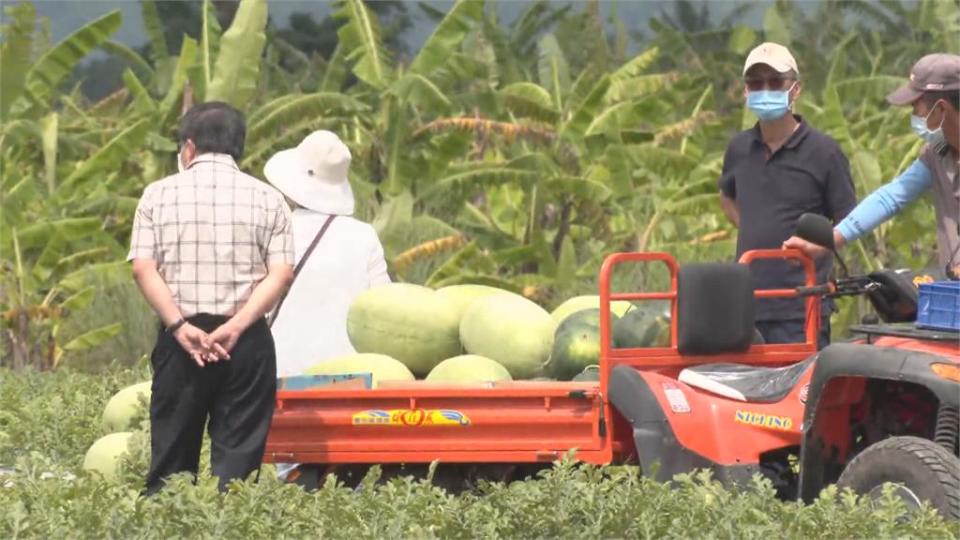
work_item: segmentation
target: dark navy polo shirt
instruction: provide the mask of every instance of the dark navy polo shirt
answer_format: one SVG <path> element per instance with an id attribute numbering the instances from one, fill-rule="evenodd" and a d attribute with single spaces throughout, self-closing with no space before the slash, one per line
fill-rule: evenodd
<path id="1" fill-rule="evenodd" d="M 784 241 L 793 235 L 799 217 L 807 212 L 823 215 L 838 223 L 856 206 L 856 198 L 848 160 L 835 140 L 823 133 L 812 128 L 797 115 L 800 125 L 782 147 L 772 154 L 762 140 L 759 124 L 734 136 L 726 151 L 719 185 L 722 193 L 735 201 L 740 217 L 736 257 L 752 249 L 779 249 Z M 759 261 L 750 265 L 757 289 L 793 287 L 804 283 L 803 269 L 783 261 Z M 782 299 L 758 300 L 757 320 L 797 319 L 805 317 L 802 301 Z M 817 280 L 820 284 L 828 278 L 832 267 L 832 258 L 825 257 L 817 263 Z M 835 310 L 832 301 L 825 301 L 823 315 Z"/>

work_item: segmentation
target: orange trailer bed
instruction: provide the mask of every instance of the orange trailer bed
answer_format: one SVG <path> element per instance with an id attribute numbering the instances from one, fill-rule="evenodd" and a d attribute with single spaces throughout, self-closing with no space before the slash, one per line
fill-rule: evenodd
<path id="1" fill-rule="evenodd" d="M 458 463 L 528 463 L 551 462 L 576 448 L 578 460 L 599 464 L 629 461 L 636 453 L 631 429 L 606 398 L 611 368 L 621 363 L 675 377 L 683 367 L 718 361 L 718 357 L 684 357 L 677 352 L 677 262 L 666 253 L 616 253 L 606 258 L 600 274 L 600 329 L 601 339 L 600 382 L 519 381 L 481 384 L 440 384 L 423 381 L 384 384 L 371 390 L 334 387 L 312 390 L 280 391 L 263 461 L 335 465 L 341 464 Z M 612 349 L 610 303 L 614 301 L 670 300 L 672 308 L 671 346 L 639 349 Z M 807 342 L 802 344 L 752 346 L 746 353 L 725 356 L 723 361 L 772 366 L 790 364 L 814 354 L 819 316 L 819 298 L 808 297 Z M 610 285 L 614 268 L 623 263 L 663 263 L 670 274 L 670 290 L 664 292 L 612 293 Z M 748 251 L 740 262 L 748 263 L 755 258 L 797 258 L 805 266 L 808 287 L 814 284 L 813 264 L 796 251 Z M 785 297 L 797 295 L 793 289 L 757 291 L 757 297 Z"/>
<path id="2" fill-rule="evenodd" d="M 406 383 L 395 383 L 368 390 L 337 389 L 278 393 L 277 406 L 265 456 L 267 462 L 346 463 L 413 463 L 437 460 L 450 463 L 529 463 L 555 460 L 572 448 L 577 448 L 579 459 L 596 463 L 610 463 L 614 449 L 607 435 L 598 382 L 520 381 L 487 385 L 437 385 L 422 380 Z"/>

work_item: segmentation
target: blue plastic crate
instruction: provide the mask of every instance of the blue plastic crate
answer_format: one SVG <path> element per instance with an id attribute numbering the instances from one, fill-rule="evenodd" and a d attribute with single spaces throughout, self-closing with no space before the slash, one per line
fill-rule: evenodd
<path id="1" fill-rule="evenodd" d="M 917 327 L 942 330 L 960 331 L 960 281 L 943 281 L 931 283 L 923 283 L 919 284 Z"/>

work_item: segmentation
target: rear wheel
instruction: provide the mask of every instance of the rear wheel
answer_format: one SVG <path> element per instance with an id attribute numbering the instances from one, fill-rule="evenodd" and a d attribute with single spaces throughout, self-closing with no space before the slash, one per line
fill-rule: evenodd
<path id="1" fill-rule="evenodd" d="M 922 501 L 927 501 L 945 517 L 960 520 L 960 460 L 941 446 L 932 441 L 916 437 L 903 436 L 889 438 L 869 446 L 849 463 L 836 484 L 841 488 L 848 487 L 859 493 L 879 497 L 886 482 L 898 484 L 896 493 L 912 508 L 917 508 Z"/>

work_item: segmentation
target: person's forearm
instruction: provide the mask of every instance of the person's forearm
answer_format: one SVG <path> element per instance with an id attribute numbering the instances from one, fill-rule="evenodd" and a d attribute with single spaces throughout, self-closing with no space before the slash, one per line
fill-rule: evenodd
<path id="1" fill-rule="evenodd" d="M 890 183 L 882 186 L 868 196 L 855 207 L 836 227 L 846 244 L 866 234 L 901 211 L 903 207 L 920 196 L 931 185 L 933 177 L 927 166 L 918 160 L 905 171 Z"/>
<path id="2" fill-rule="evenodd" d="M 293 271 L 290 265 L 279 265 L 271 268 L 268 275 L 255 287 L 250 297 L 238 312 L 231 318 L 230 323 L 236 326 L 243 331 L 266 314 L 276 303 L 293 281 Z"/>
<path id="3" fill-rule="evenodd" d="M 858 239 L 895 215 L 900 210 L 900 206 L 881 189 L 869 195 L 835 228 L 839 235 L 845 242 L 850 242 Z"/>
<path id="4" fill-rule="evenodd" d="M 144 297 L 161 319 L 162 324 L 166 327 L 177 321 L 183 315 L 173 299 L 171 291 L 154 265 L 150 263 L 134 263 L 134 278 Z"/>

